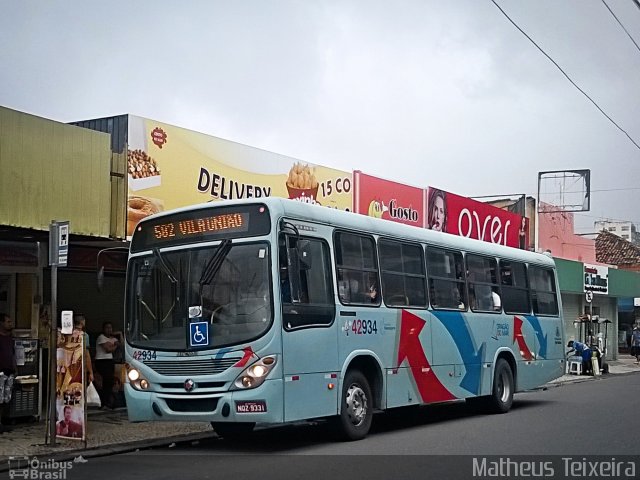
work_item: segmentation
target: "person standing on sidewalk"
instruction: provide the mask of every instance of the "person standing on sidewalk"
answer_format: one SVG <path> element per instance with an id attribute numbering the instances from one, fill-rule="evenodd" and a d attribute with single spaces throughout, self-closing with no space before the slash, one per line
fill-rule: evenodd
<path id="1" fill-rule="evenodd" d="M 2 424 L 2 419 L 8 412 L 10 402 L 12 394 L 13 386 L 16 370 L 15 346 L 12 334 L 14 326 L 13 320 L 6 313 L 0 313 L 0 433 L 11 431 L 11 428 Z"/>
<path id="2" fill-rule="evenodd" d="M 86 377 L 85 383 L 87 384 L 94 381 L 93 369 L 89 347 L 90 346 L 89 337 L 88 333 L 86 333 L 86 317 L 82 314 L 75 314 L 73 321 L 74 325 L 74 329 L 81 331 L 83 335 L 84 351 L 83 358 L 84 356 L 84 362 Z"/>
<path id="3" fill-rule="evenodd" d="M 631 337 L 631 349 L 632 355 L 636 355 L 636 363 L 640 363 L 640 327 L 636 326 L 633 331 Z"/>
<path id="4" fill-rule="evenodd" d="M 102 334 L 98 338 L 96 342 L 96 360 L 95 365 L 96 369 L 102 378 L 102 387 L 99 391 L 102 405 L 107 408 L 114 408 L 111 404 L 114 379 L 114 370 L 115 366 L 113 357 L 113 353 L 122 341 L 122 337 L 120 332 L 113 332 L 113 327 L 111 322 L 104 322 Z"/>

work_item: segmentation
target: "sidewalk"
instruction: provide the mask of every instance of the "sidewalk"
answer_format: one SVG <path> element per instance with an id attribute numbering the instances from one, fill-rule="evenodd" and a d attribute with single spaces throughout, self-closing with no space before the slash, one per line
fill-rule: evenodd
<path id="1" fill-rule="evenodd" d="M 609 365 L 609 375 L 636 373 L 640 371 L 640 366 L 636 362 L 635 358 L 627 354 L 619 354 L 619 359 L 605 362 Z M 597 380 L 608 377 L 605 375 L 595 376 L 585 375 L 566 374 L 561 377 L 548 383 L 547 386 L 557 386 L 568 383 Z"/>
<path id="2" fill-rule="evenodd" d="M 12 432 L 0 435 L 0 472 L 8 470 L 8 460 L 10 456 L 44 456 L 62 459 L 72 459 L 79 456 L 86 458 L 164 445 L 182 441 L 194 441 L 216 435 L 208 423 L 168 422 L 155 422 L 133 423 L 128 422 L 126 410 L 121 409 L 116 411 L 90 410 L 88 414 L 88 439 L 86 449 L 83 441 L 58 440 L 55 447 L 44 445 L 46 426 L 44 422 L 16 425 Z M 619 360 L 609 362 L 609 375 L 635 373 L 640 372 L 640 367 L 631 356 L 623 355 Z M 565 375 L 547 384 L 548 387 L 558 387 L 568 383 L 600 380 L 608 376 L 587 376 Z"/>

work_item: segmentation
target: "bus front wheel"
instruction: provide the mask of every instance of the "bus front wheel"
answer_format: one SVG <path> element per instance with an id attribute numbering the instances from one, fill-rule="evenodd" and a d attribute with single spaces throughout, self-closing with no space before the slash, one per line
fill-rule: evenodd
<path id="1" fill-rule="evenodd" d="M 508 362 L 505 359 L 499 358 L 496 364 L 492 389 L 492 393 L 488 398 L 488 408 L 494 413 L 505 413 L 510 410 L 513 400 L 514 389 L 515 391 L 513 372 Z"/>
<path id="2" fill-rule="evenodd" d="M 350 441 L 363 439 L 368 433 L 372 424 L 373 412 L 373 400 L 370 386 L 366 377 L 359 370 L 349 370 L 346 375 L 343 384 L 341 399 L 341 408 L 339 416 L 336 420 L 339 435 L 342 439 Z"/>
<path id="3" fill-rule="evenodd" d="M 250 422 L 243 423 L 239 422 L 235 423 L 219 422 L 211 422 L 212 427 L 217 434 L 223 438 L 229 440 L 239 440 L 244 438 L 252 432 L 255 425 L 255 423 L 248 423 Z"/>

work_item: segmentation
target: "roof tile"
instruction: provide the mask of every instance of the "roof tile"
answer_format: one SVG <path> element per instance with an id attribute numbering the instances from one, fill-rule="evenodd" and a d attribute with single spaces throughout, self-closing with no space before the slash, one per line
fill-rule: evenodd
<path id="1" fill-rule="evenodd" d="M 640 265 L 640 248 L 628 241 L 610 232 L 603 230 L 598 235 L 596 239 L 596 259 L 598 262 L 605 263 L 612 265 Z"/>

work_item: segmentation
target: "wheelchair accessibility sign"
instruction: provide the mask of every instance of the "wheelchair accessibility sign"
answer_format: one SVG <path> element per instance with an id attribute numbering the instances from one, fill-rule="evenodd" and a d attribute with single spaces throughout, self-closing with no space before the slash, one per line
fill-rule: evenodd
<path id="1" fill-rule="evenodd" d="M 190 346 L 193 347 L 204 346 L 208 346 L 209 342 L 208 322 L 194 322 L 190 324 Z"/>

